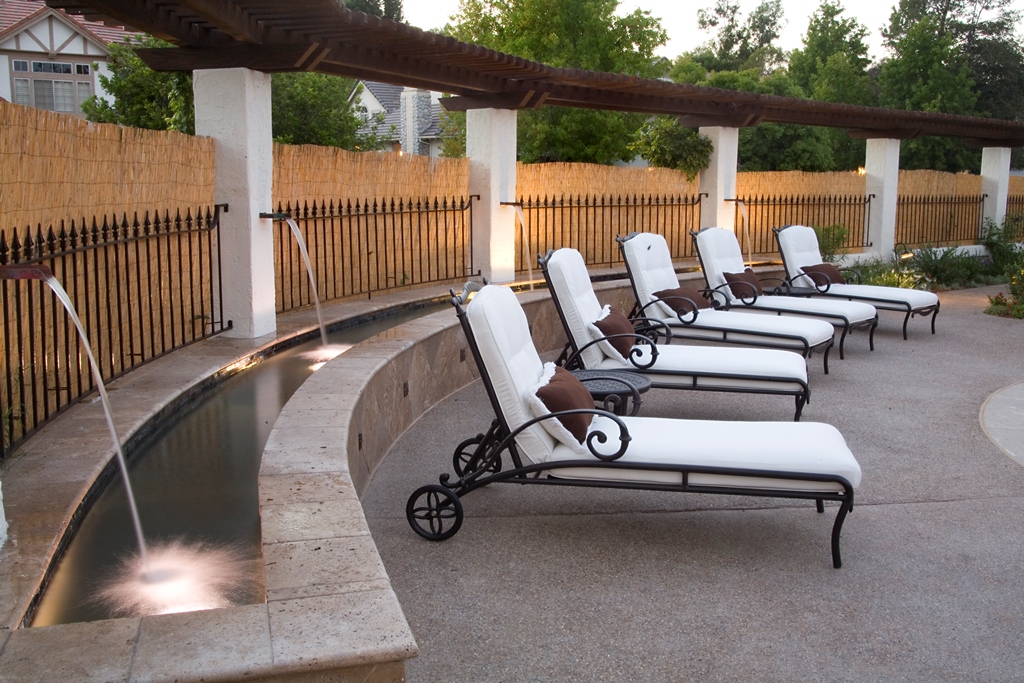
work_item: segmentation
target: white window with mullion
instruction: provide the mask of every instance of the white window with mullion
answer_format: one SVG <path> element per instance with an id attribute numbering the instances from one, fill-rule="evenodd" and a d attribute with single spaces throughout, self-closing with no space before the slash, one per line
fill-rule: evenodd
<path id="1" fill-rule="evenodd" d="M 79 111 L 76 101 L 73 81 L 53 81 L 54 99 L 54 111 L 63 112 L 75 112 Z"/>
<path id="2" fill-rule="evenodd" d="M 52 111 L 54 110 L 54 98 L 53 81 L 49 80 L 33 79 L 32 83 L 34 95 L 34 106 L 37 108 Z"/>
<path id="3" fill-rule="evenodd" d="M 77 81 L 76 84 L 77 104 L 80 109 L 83 102 L 92 95 L 92 88 L 90 83 L 82 81 Z"/>
<path id="4" fill-rule="evenodd" d="M 29 79 L 15 78 L 14 83 L 13 102 L 18 105 L 31 106 L 31 96 L 30 83 Z"/>

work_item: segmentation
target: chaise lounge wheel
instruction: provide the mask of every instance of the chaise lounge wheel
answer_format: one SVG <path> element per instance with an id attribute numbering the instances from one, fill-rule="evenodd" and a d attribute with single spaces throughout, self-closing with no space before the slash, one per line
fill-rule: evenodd
<path id="1" fill-rule="evenodd" d="M 453 468 L 457 476 L 461 477 L 474 472 L 480 467 L 480 462 L 476 455 L 479 444 L 483 439 L 483 435 L 478 435 L 460 443 L 455 450 L 453 457 Z M 501 471 L 501 461 L 499 455 L 486 468 L 486 472 L 495 473 Z"/>
<path id="2" fill-rule="evenodd" d="M 410 496 L 406 508 L 407 520 L 414 531 L 425 539 L 436 541 L 446 540 L 456 534 L 461 526 L 464 516 L 463 507 L 458 497 L 449 489 L 441 485 L 433 484 L 421 487 Z"/>

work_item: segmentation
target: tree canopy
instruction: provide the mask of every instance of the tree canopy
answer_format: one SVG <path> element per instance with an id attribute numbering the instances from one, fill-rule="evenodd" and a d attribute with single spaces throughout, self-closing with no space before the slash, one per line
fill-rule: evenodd
<path id="1" fill-rule="evenodd" d="M 714 8 L 698 10 L 698 26 L 705 31 L 717 31 L 713 38 L 690 53 L 690 57 L 709 71 L 740 71 L 755 69 L 762 74 L 766 74 L 784 62 L 784 52 L 774 44 L 780 35 L 784 20 L 781 0 L 763 0 L 745 20 L 741 20 L 738 1 L 718 0 Z"/>
<path id="2" fill-rule="evenodd" d="M 344 0 L 344 4 L 350 9 L 399 22 L 404 21 L 404 16 L 402 0 Z"/>
<path id="3" fill-rule="evenodd" d="M 191 73 L 174 72 L 158 73 L 148 68 L 136 54 L 134 48 L 169 47 L 170 44 L 150 36 L 144 36 L 126 44 L 114 43 L 110 45 L 107 65 L 110 71 L 109 77 L 100 71 L 98 77 L 102 87 L 113 98 L 112 102 L 95 95 L 82 102 L 82 110 L 88 120 L 156 130 L 174 130 L 194 134 L 194 109 Z"/>
<path id="4" fill-rule="evenodd" d="M 667 37 L 657 21 L 646 11 L 637 10 L 623 17 L 615 15 L 618 0 L 460 0 L 459 11 L 444 31 L 459 39 L 561 68 L 576 68 L 651 77 L 661 76 L 654 51 Z M 518 156 L 524 162 L 557 161 L 607 163 L 632 157 L 628 144 L 646 118 L 641 115 L 591 110 L 545 107 L 536 110 L 520 111 L 518 115 Z"/>
<path id="5" fill-rule="evenodd" d="M 966 58 L 956 47 L 954 37 L 949 33 L 940 33 L 938 21 L 930 17 L 925 17 L 911 26 L 892 46 L 896 57 L 883 64 L 879 78 L 881 105 L 890 108 L 956 114 L 972 114 L 977 97 L 974 91 Z M 949 138 L 926 137 L 901 143 L 901 166 L 905 168 L 957 171 L 968 169 L 976 170 L 981 164 L 977 152 L 967 150 L 961 141 Z"/>

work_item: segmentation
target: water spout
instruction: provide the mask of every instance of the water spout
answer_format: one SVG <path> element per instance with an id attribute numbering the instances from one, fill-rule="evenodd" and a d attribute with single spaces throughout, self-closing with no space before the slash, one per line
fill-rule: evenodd
<path id="1" fill-rule="evenodd" d="M 501 202 L 501 206 L 511 206 L 515 209 L 519 224 L 521 233 L 521 239 L 524 251 L 529 249 L 528 237 L 524 213 L 520 202 Z M 534 291 L 532 263 L 528 257 L 526 260 L 527 264 L 530 291 Z"/>
<path id="2" fill-rule="evenodd" d="M 313 370 L 319 369 L 323 364 L 347 350 L 348 346 L 329 344 L 315 277 L 304 238 L 296 222 L 287 213 L 261 213 L 259 217 L 284 220 L 288 225 L 298 247 L 307 272 L 314 301 L 321 335 L 322 346 L 318 349 L 303 355 L 313 362 Z"/>
<path id="3" fill-rule="evenodd" d="M 749 216 L 747 208 L 742 200 L 737 199 L 736 202 L 741 214 L 742 219 L 743 221 L 745 242 L 747 246 L 747 262 L 753 264 L 752 255 L 752 243 L 750 237 L 750 225 Z"/>
<path id="4" fill-rule="evenodd" d="M 179 612 L 230 606 L 230 596 L 245 584 L 239 578 L 242 574 L 239 554 L 231 549 L 212 548 L 203 544 L 174 541 L 157 546 L 151 555 L 146 543 L 120 437 L 117 431 L 107 391 L 85 330 L 68 293 L 52 274 L 51 269 L 41 265 L 16 264 L 0 266 L 0 279 L 41 280 L 47 284 L 63 305 L 78 331 L 80 343 L 86 354 L 97 387 L 124 484 L 139 552 L 138 557 L 124 557 L 120 571 L 100 582 L 97 599 L 108 604 L 115 613 L 133 615 Z"/>
<path id="5" fill-rule="evenodd" d="M 29 280 L 42 280 L 47 284 L 61 302 L 78 331 L 80 343 L 86 353 L 102 404 L 109 431 L 125 486 L 141 560 L 141 570 L 144 577 L 148 569 L 148 552 L 136 503 L 128 474 L 126 462 L 121 443 L 113 418 L 113 413 L 99 366 L 92 351 L 86 332 L 78 316 L 72 301 L 62 285 L 57 281 L 48 267 L 35 264 L 9 264 L 0 266 L 0 279 Z"/>

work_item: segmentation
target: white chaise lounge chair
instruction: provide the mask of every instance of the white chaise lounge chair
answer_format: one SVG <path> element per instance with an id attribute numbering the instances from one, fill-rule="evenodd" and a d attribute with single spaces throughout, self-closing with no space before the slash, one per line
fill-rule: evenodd
<path id="1" fill-rule="evenodd" d="M 734 234 L 722 228 L 710 227 L 691 233 L 708 288 L 724 296 L 730 309 L 745 312 L 807 317 L 827 321 L 842 331 L 839 345 L 840 359 L 844 358 L 844 346 L 847 335 L 854 329 L 869 329 L 869 349 L 874 350 L 873 336 L 878 323 L 878 313 L 872 305 L 860 302 L 823 299 L 763 292 L 752 270 L 745 266 L 739 244 Z"/>
<path id="2" fill-rule="evenodd" d="M 772 349 L 738 348 L 656 344 L 656 356 L 651 353 L 651 341 L 641 336 L 637 345 L 633 326 L 599 303 L 581 254 L 575 249 L 563 248 L 549 252 L 538 260 L 568 339 L 566 369 L 610 370 L 637 372 L 648 377 L 655 388 L 786 395 L 795 397 L 796 405 L 794 420 L 798 420 L 810 394 L 807 378 L 806 360 L 795 352 Z M 610 326 L 612 320 L 620 322 L 621 330 Z M 597 325 L 604 321 L 605 332 Z M 606 332 L 621 336 L 609 338 Z"/>
<path id="3" fill-rule="evenodd" d="M 814 351 L 822 351 L 824 371 L 828 374 L 828 360 L 834 337 L 834 328 L 830 323 L 820 320 L 786 317 L 754 316 L 717 308 L 726 302 L 724 297 L 711 301 L 695 293 L 692 301 L 675 298 L 661 299 L 658 294 L 678 289 L 680 285 L 665 238 L 655 233 L 633 233 L 625 237 L 617 237 L 637 303 L 632 315 L 657 319 L 671 326 L 674 338 L 707 341 L 790 350 L 809 358 Z"/>
<path id="4" fill-rule="evenodd" d="M 488 432 L 460 444 L 455 454 L 456 480 L 443 473 L 438 482 L 413 491 L 406 506 L 407 519 L 414 531 L 426 539 L 440 541 L 455 535 L 465 519 L 461 498 L 480 488 L 495 483 L 599 487 L 779 497 L 814 500 L 820 513 L 825 499 L 840 502 L 831 537 L 833 566 L 841 567 L 839 540 L 843 522 L 852 505 L 862 471 L 841 435 L 833 426 L 817 423 L 775 422 L 722 422 L 643 417 L 620 417 L 594 408 L 592 398 L 569 372 L 542 362 L 534 347 L 525 315 L 515 295 L 507 287 L 485 285 L 468 304 L 470 285 L 451 297 L 496 416 Z"/>
<path id="5" fill-rule="evenodd" d="M 934 293 L 913 289 L 860 284 L 860 274 L 851 269 L 841 269 L 845 272 L 853 273 L 858 283 L 847 283 L 839 268 L 823 264 L 815 231 L 807 226 L 792 225 L 773 229 L 789 280 L 795 286 L 813 290 L 813 295 L 868 303 L 880 310 L 904 312 L 903 338 L 908 339 L 907 328 L 909 320 L 915 316 L 931 316 L 931 333 L 935 334 L 935 320 L 940 308 L 939 298 Z"/>

